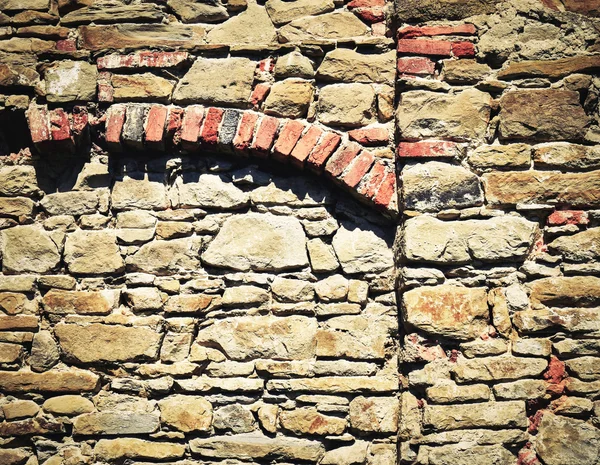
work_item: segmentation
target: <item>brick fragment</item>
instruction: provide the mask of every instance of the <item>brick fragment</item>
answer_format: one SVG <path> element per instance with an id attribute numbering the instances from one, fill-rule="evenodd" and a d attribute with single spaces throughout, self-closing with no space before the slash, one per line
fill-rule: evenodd
<path id="1" fill-rule="evenodd" d="M 232 109 L 229 109 L 225 111 L 222 121 L 221 127 L 219 133 L 218 143 L 223 149 L 229 150 L 235 136 L 237 128 L 241 113 L 241 111 Z"/>
<path id="2" fill-rule="evenodd" d="M 63 40 L 58 40 L 56 43 L 56 50 L 61 51 L 68 51 L 72 52 L 77 50 L 77 46 L 76 41 L 75 39 L 61 39 Z"/>
<path id="3" fill-rule="evenodd" d="M 49 117 L 47 106 L 30 105 L 26 113 L 27 119 L 32 140 L 36 146 L 46 143 L 50 140 Z"/>
<path id="4" fill-rule="evenodd" d="M 296 166 L 299 168 L 303 168 L 305 162 L 321 137 L 324 132 L 316 126 L 311 125 L 308 130 L 301 138 L 296 145 L 290 155 L 289 159 L 292 165 Z"/>
<path id="5" fill-rule="evenodd" d="M 279 121 L 276 117 L 264 116 L 259 123 L 254 142 L 252 146 L 253 153 L 258 157 L 266 158 L 275 139 L 279 125 Z"/>
<path id="6" fill-rule="evenodd" d="M 387 169 L 385 164 L 378 160 L 376 160 L 371 169 L 365 182 L 361 183 L 358 189 L 358 193 L 370 199 L 374 198 L 380 186 L 385 178 L 387 174 Z"/>
<path id="7" fill-rule="evenodd" d="M 144 141 L 144 125 L 149 107 L 148 105 L 129 105 L 127 108 L 125 122 L 122 133 L 122 137 L 123 143 L 135 149 L 140 150 L 144 148 L 143 139 Z"/>
<path id="8" fill-rule="evenodd" d="M 461 24 L 463 25 L 447 26 L 425 26 L 421 27 L 413 26 L 408 26 L 403 28 L 398 31 L 398 39 L 405 39 L 424 36 L 457 35 L 474 35 L 476 32 L 476 27 L 472 24 Z"/>
<path id="9" fill-rule="evenodd" d="M 377 6 L 381 7 L 385 6 L 385 0 L 351 0 L 347 5 L 348 9 L 358 8 L 373 7 L 377 7 Z"/>
<path id="10" fill-rule="evenodd" d="M 250 147 L 254 135 L 254 131 L 259 115 L 256 113 L 246 111 L 242 115 L 240 123 L 238 126 L 237 132 L 233 140 L 233 145 L 236 150 L 242 153 L 246 153 Z"/>
<path id="11" fill-rule="evenodd" d="M 396 203 L 397 190 L 396 183 L 396 174 L 393 172 L 388 172 L 380 186 L 376 196 L 373 200 L 375 205 L 391 210 Z"/>
<path id="12" fill-rule="evenodd" d="M 368 23 L 373 23 L 380 22 L 385 20 L 385 8 L 378 6 L 373 7 L 365 7 L 355 8 L 352 12 L 364 21 Z"/>
<path id="13" fill-rule="evenodd" d="M 433 75 L 435 71 L 435 62 L 428 58 L 424 57 L 400 57 L 397 62 L 397 69 L 400 74 L 417 75 L 422 76 Z"/>
<path id="14" fill-rule="evenodd" d="M 50 111 L 50 121 L 51 139 L 58 142 L 73 141 L 71 132 L 69 119 L 67 114 L 62 108 L 58 108 Z"/>
<path id="15" fill-rule="evenodd" d="M 455 57 L 464 58 L 471 58 L 475 56 L 475 47 L 473 43 L 469 42 L 454 42 L 451 47 L 452 53 Z"/>
<path id="16" fill-rule="evenodd" d="M 447 141 L 420 141 L 418 142 L 400 142 L 397 151 L 397 157 L 402 158 L 430 158 L 455 157 L 460 155 L 460 148 L 456 143 Z"/>
<path id="17" fill-rule="evenodd" d="M 165 140 L 165 129 L 168 112 L 168 108 L 166 106 L 158 105 L 153 105 L 150 109 L 147 116 L 144 132 L 145 132 L 145 143 L 148 148 L 156 150 L 163 150 L 165 146 L 164 142 Z"/>
<path id="18" fill-rule="evenodd" d="M 350 188 L 355 188 L 368 172 L 372 165 L 375 159 L 373 153 L 363 150 L 351 165 L 346 173 L 342 176 L 341 180 L 343 184 Z"/>
<path id="19" fill-rule="evenodd" d="M 207 110 L 202 129 L 200 133 L 200 139 L 201 143 L 210 146 L 217 144 L 219 137 L 219 127 L 224 115 L 224 110 L 217 108 L 211 107 Z"/>
<path id="20" fill-rule="evenodd" d="M 271 84 L 267 83 L 260 83 L 255 86 L 250 97 L 250 103 L 254 109 L 258 109 L 265 100 L 269 93 L 271 88 Z"/>
<path id="21" fill-rule="evenodd" d="M 112 73 L 104 71 L 98 74 L 97 85 L 97 95 L 98 101 L 103 102 L 108 102 L 110 103 L 114 101 L 114 89 L 112 83 Z"/>
<path id="22" fill-rule="evenodd" d="M 199 147 L 199 137 L 202 123 L 204 116 L 204 107 L 200 105 L 191 105 L 185 109 L 185 113 L 181 122 L 180 141 L 183 148 L 187 150 L 193 150 Z"/>
<path id="23" fill-rule="evenodd" d="M 108 149 L 114 151 L 121 151 L 121 134 L 125 122 L 126 106 L 118 104 L 110 107 L 107 113 L 106 122 L 105 141 Z"/>
<path id="24" fill-rule="evenodd" d="M 550 226 L 575 225 L 587 225 L 589 221 L 587 212 L 578 210 L 563 210 L 559 211 L 556 211 L 549 215 L 546 223 Z"/>
<path id="25" fill-rule="evenodd" d="M 307 165 L 311 171 L 318 173 L 322 172 L 325 165 L 328 160 L 340 144 L 341 138 L 338 134 L 330 132 L 326 132 L 309 156 L 307 160 Z"/>
<path id="26" fill-rule="evenodd" d="M 338 150 L 328 161 L 325 167 L 325 171 L 330 177 L 336 178 L 341 175 L 343 171 L 347 168 L 354 159 L 361 152 L 361 146 L 354 142 L 350 142 Z"/>
<path id="27" fill-rule="evenodd" d="M 182 108 L 176 107 L 172 107 L 169 109 L 169 113 L 166 125 L 166 137 L 168 141 L 170 141 L 171 145 L 175 146 L 180 144 L 181 136 L 181 130 L 184 111 Z"/>
<path id="28" fill-rule="evenodd" d="M 138 68 L 166 68 L 175 67 L 187 60 L 189 56 L 188 52 L 178 51 L 174 52 L 154 51 L 144 51 L 126 55 L 116 54 L 111 54 L 98 58 L 97 63 L 98 69 L 115 69 Z"/>
<path id="29" fill-rule="evenodd" d="M 273 158 L 280 161 L 285 160 L 291 153 L 303 132 L 305 128 L 304 124 L 296 120 L 289 120 L 283 125 L 273 149 Z"/>
<path id="30" fill-rule="evenodd" d="M 388 129 L 384 127 L 375 127 L 371 128 L 364 128 L 352 130 L 348 132 L 349 138 L 363 145 L 370 146 L 383 145 L 388 143 L 390 135 Z"/>
<path id="31" fill-rule="evenodd" d="M 89 115 L 86 107 L 80 106 L 75 106 L 73 109 L 71 121 L 71 129 L 77 145 L 85 143 L 89 137 Z"/>
<path id="32" fill-rule="evenodd" d="M 399 39 L 397 46 L 397 50 L 399 53 L 419 55 L 436 56 L 444 56 L 449 57 L 452 53 L 452 43 L 448 41 L 436 40 L 403 39 Z"/>

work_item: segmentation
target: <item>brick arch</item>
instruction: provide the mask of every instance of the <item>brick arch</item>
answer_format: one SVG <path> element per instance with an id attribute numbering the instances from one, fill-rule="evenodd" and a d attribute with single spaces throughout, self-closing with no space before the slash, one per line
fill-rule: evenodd
<path id="1" fill-rule="evenodd" d="M 26 113 L 33 144 L 42 152 L 61 150 L 81 150 L 89 141 L 89 133 L 93 134 L 93 141 L 105 147 L 108 152 L 121 152 L 125 150 L 162 152 L 182 150 L 191 153 L 201 150 L 215 151 L 281 163 L 325 177 L 355 197 L 387 216 L 397 217 L 398 205 L 395 166 L 377 158 L 356 141 L 350 140 L 347 135 L 318 125 L 295 120 L 270 116 L 254 111 L 192 105 L 184 107 L 170 105 L 129 103 L 111 105 L 100 118 L 90 115 L 84 107 L 75 107 L 70 111 L 62 108 L 50 109 L 46 106 L 31 105 Z"/>

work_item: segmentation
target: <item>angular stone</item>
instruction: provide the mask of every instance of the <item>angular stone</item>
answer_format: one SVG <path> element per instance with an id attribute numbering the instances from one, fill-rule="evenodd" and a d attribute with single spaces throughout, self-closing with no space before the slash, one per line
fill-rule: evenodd
<path id="1" fill-rule="evenodd" d="M 329 272 L 337 270 L 340 266 L 332 246 L 324 242 L 320 239 L 312 239 L 307 242 L 307 247 L 311 265 L 313 271 L 317 273 L 324 272 Z"/>
<path id="2" fill-rule="evenodd" d="M 560 254 L 567 260 L 577 262 L 587 262 L 593 260 L 597 260 L 600 256 L 600 228 L 591 228 L 573 235 L 559 237 L 548 244 L 548 249 L 552 252 Z"/>
<path id="3" fill-rule="evenodd" d="M 344 272 L 349 274 L 360 273 L 381 273 L 394 267 L 393 253 L 391 249 L 392 240 L 384 231 L 377 227 L 366 223 L 355 224 L 350 222 L 344 222 L 333 238 L 332 244 Z"/>
<path id="4" fill-rule="evenodd" d="M 23 353 L 23 346 L 16 344 L 0 342 L 0 364 L 9 364 L 18 363 L 22 359 Z"/>
<path id="5" fill-rule="evenodd" d="M 285 24 L 295 19 L 307 16 L 311 16 L 329 12 L 334 10 L 335 6 L 333 0 L 297 0 L 293 2 L 288 2 L 284 0 L 268 0 L 266 3 L 266 10 L 274 24 L 278 26 Z"/>
<path id="6" fill-rule="evenodd" d="M 547 382 L 544 380 L 537 380 L 525 379 L 507 383 L 496 383 L 493 388 L 495 398 L 498 400 L 526 400 L 541 399 L 546 397 Z"/>
<path id="7" fill-rule="evenodd" d="M 45 231 L 41 227 L 34 225 L 25 225 L 6 229 L 0 232 L 0 238 L 2 245 L 2 267 L 4 272 L 15 273 L 33 272 L 38 273 L 45 273 L 57 267 L 60 260 L 60 254 L 58 246 L 52 238 L 51 234 Z"/>
<path id="8" fill-rule="evenodd" d="M 492 72 L 491 68 L 487 65 L 470 59 L 462 59 L 458 60 L 443 60 L 443 78 L 444 80 L 453 84 L 464 84 L 475 83 L 484 79 Z"/>
<path id="9" fill-rule="evenodd" d="M 500 121 L 499 130 L 501 139 L 522 139 L 531 138 L 539 140 L 569 140 L 582 138 L 589 120 L 579 101 L 579 94 L 574 91 L 546 89 L 540 90 L 517 91 L 505 93 L 500 100 Z"/>
<path id="10" fill-rule="evenodd" d="M 533 159 L 536 166 L 547 168 L 562 169 L 566 168 L 575 170 L 592 169 L 600 168 L 600 147 L 596 146 L 588 146 L 557 142 L 559 143 L 549 143 L 537 145 L 533 149 Z"/>
<path id="11" fill-rule="evenodd" d="M 434 263 L 455 264 L 463 264 L 468 263 L 473 259 L 489 262 L 504 260 L 517 260 L 525 257 L 529 251 L 538 230 L 537 224 L 516 216 L 504 216 L 496 217 L 486 220 L 471 220 L 456 222 L 442 221 L 435 218 L 423 215 L 408 220 L 405 224 L 402 246 L 403 254 L 409 261 Z"/>
<path id="12" fill-rule="evenodd" d="M 297 51 L 293 51 L 283 56 L 278 58 L 275 66 L 274 73 L 275 77 L 279 79 L 284 78 L 293 77 L 310 79 L 314 77 L 315 73 L 313 68 L 313 64 L 309 58 Z M 285 5 L 290 5 L 290 3 L 285 3 Z M 268 8 L 268 2 L 267 4 L 267 10 Z"/>
<path id="13" fill-rule="evenodd" d="M 275 205 L 298 206 L 308 207 L 325 205 L 333 202 L 331 194 L 322 184 L 309 179 L 294 177 L 289 178 L 277 178 L 263 186 L 256 188 L 251 194 L 251 199 L 253 203 L 258 204 Z"/>
<path id="14" fill-rule="evenodd" d="M 455 0 L 396 0 L 396 12 L 399 19 L 405 22 L 421 22 L 435 20 L 457 20 L 480 14 L 486 14 L 494 12 L 496 3 L 494 0 L 462 0 L 458 2 Z"/>
<path id="15" fill-rule="evenodd" d="M 168 204 L 166 194 L 166 189 L 163 183 L 152 179 L 148 180 L 144 179 L 126 177 L 115 181 L 111 194 L 112 208 L 119 210 L 132 210 L 136 209 L 149 210 L 163 210 L 167 208 Z"/>
<path id="16" fill-rule="evenodd" d="M 312 102 L 314 90 L 312 83 L 303 79 L 292 78 L 275 82 L 271 88 L 264 105 L 264 110 L 266 114 L 287 118 L 301 118 L 306 116 L 309 106 Z"/>
<path id="17" fill-rule="evenodd" d="M 271 284 L 271 290 L 274 296 L 279 300 L 289 302 L 311 301 L 314 297 L 314 288 L 312 284 L 305 281 L 276 277 Z"/>
<path id="18" fill-rule="evenodd" d="M 506 145 L 495 145 L 487 146 L 485 145 L 477 147 L 474 151 L 469 153 L 468 160 L 470 165 L 480 169 L 491 168 L 522 168 L 529 167 L 531 162 L 531 147 L 525 144 L 510 144 Z"/>
<path id="19" fill-rule="evenodd" d="M 225 306 L 235 306 L 239 305 L 243 306 L 248 305 L 258 305 L 266 303 L 269 301 L 269 293 L 265 290 L 259 287 L 253 286 L 243 286 L 229 287 L 225 289 L 221 302 Z"/>
<path id="20" fill-rule="evenodd" d="M 60 323 L 55 328 L 55 333 L 65 357 L 80 363 L 91 363 L 120 362 L 157 359 L 162 336 L 156 331 L 146 327 L 130 327 L 115 325 L 107 325 L 95 323 L 87 326 L 81 326 L 74 324 L 66 324 Z"/>
<path id="21" fill-rule="evenodd" d="M 210 431 L 213 413 L 212 406 L 207 400 L 202 397 L 182 395 L 173 395 L 160 400 L 158 403 L 161 413 L 161 421 L 166 424 L 180 431 L 186 432 L 197 431 Z"/>
<path id="22" fill-rule="evenodd" d="M 40 204 L 46 211 L 52 215 L 78 215 L 91 214 L 95 213 L 98 205 L 98 195 L 94 192 L 65 192 L 63 193 L 56 193 L 47 195 L 41 200 Z"/>
<path id="23" fill-rule="evenodd" d="M 366 35 L 370 32 L 369 28 L 353 14 L 347 11 L 334 11 L 336 12 L 327 13 L 314 17 L 307 17 L 296 19 L 280 28 L 278 33 L 280 42 L 285 43 L 294 43 L 306 41 L 318 41 L 323 40 L 328 41 L 358 37 Z"/>
<path id="24" fill-rule="evenodd" d="M 595 465 L 600 454 L 600 435 L 599 430 L 590 424 L 581 420 L 557 416 L 547 411 L 543 416 L 536 435 L 535 449 L 540 458 L 548 465 Z"/>
<path id="25" fill-rule="evenodd" d="M 35 402 L 28 400 L 15 400 L 4 404 L 2 408 L 5 420 L 13 420 L 23 418 L 32 417 L 36 415 L 39 411 L 39 406 Z"/>
<path id="26" fill-rule="evenodd" d="M 592 56 L 577 56 L 557 59 L 555 60 L 530 60 L 515 62 L 509 62 L 508 65 L 498 72 L 498 79 L 509 80 L 530 77 L 538 77 L 559 78 L 567 76 L 571 74 L 582 73 L 600 68 L 600 56 L 594 55 Z"/>
<path id="27" fill-rule="evenodd" d="M 111 290 L 97 291 L 67 291 L 52 289 L 44 295 L 42 302 L 44 309 L 47 313 L 53 314 L 64 315 L 73 313 L 82 314 L 99 314 L 104 315 L 110 313 L 118 304 L 119 292 Z"/>
<path id="28" fill-rule="evenodd" d="M 595 332 L 600 331 L 600 316 L 596 308 L 550 308 L 546 309 L 516 311 L 513 316 L 513 323 L 518 330 L 524 333 L 537 332 L 551 328 L 558 329 L 562 329 L 569 332 Z"/>
<path id="29" fill-rule="evenodd" d="M 30 196 L 39 192 L 36 171 L 33 166 L 18 166 L 4 166 L 0 168 L 0 194 L 6 196 L 16 196 L 20 195 L 25 196 Z"/>
<path id="30" fill-rule="evenodd" d="M 218 3 L 212 4 L 198 3 L 188 0 L 168 0 L 167 4 L 180 19 L 184 23 L 220 22 L 229 18 L 229 15 L 225 7 Z"/>
<path id="31" fill-rule="evenodd" d="M 41 331 L 35 334 L 32 342 L 31 355 L 29 359 L 29 364 L 32 370 L 39 372 L 48 370 L 59 362 L 60 356 L 59 349 L 50 331 Z"/>
<path id="32" fill-rule="evenodd" d="M 57 416 L 75 416 L 86 413 L 89 413 L 95 410 L 93 403 L 89 400 L 78 395 L 64 395 L 50 398 L 45 401 L 42 407 L 45 412 L 51 413 Z"/>
<path id="33" fill-rule="evenodd" d="M 0 423 L 0 437 L 22 436 L 29 435 L 34 435 L 39 436 L 49 434 L 64 433 L 64 427 L 63 423 L 57 420 L 42 416 L 26 419 L 21 421 L 5 422 Z"/>
<path id="34" fill-rule="evenodd" d="M 439 431 L 468 428 L 495 427 L 512 427 L 523 428 L 527 426 L 528 422 L 525 407 L 525 402 L 521 401 L 509 401 L 505 402 L 495 402 L 459 405 L 443 405 L 443 406 L 431 405 L 425 407 L 424 420 L 424 424 Z"/>
<path id="35" fill-rule="evenodd" d="M 512 172 L 494 172 L 483 174 L 482 179 L 485 187 L 486 199 L 490 205 L 536 204 L 554 202 L 561 204 L 567 204 L 572 207 L 583 206 L 587 207 L 600 205 L 600 171 L 594 171 L 583 173 L 562 173 L 558 171 L 516 171 Z"/>
<path id="36" fill-rule="evenodd" d="M 77 101 L 87 101 L 94 100 L 96 95 L 96 84 L 98 72 L 96 66 L 83 61 L 73 61 L 67 60 L 52 63 L 45 71 L 44 75 L 46 87 L 46 97 L 49 102 L 58 103 L 63 103 Z"/>
<path id="37" fill-rule="evenodd" d="M 193 207 L 228 209 L 235 209 L 247 206 L 249 202 L 249 196 L 230 182 L 220 176 L 212 174 L 193 175 L 189 175 L 185 174 L 177 180 L 174 186 L 175 192 L 172 192 L 173 204 L 181 208 L 195 208 Z"/>
<path id="38" fill-rule="evenodd" d="M 174 82 L 155 75 L 151 73 L 142 73 L 144 74 L 120 75 L 114 74 L 111 79 L 111 83 L 113 87 L 113 98 L 115 102 L 143 102 L 148 101 L 169 103 L 174 86 Z"/>
<path id="39" fill-rule="evenodd" d="M 375 91 L 372 85 L 356 83 L 350 84 L 334 84 L 325 86 L 320 89 L 317 109 L 319 121 L 324 124 L 334 126 L 357 127 L 366 125 L 374 121 L 375 115 Z"/>
<path id="40" fill-rule="evenodd" d="M 188 379 L 177 381 L 177 384 L 183 392 L 196 392 L 221 391 L 238 394 L 248 392 L 260 392 L 264 389 L 263 380 L 245 377 L 243 378 L 234 377 L 228 378 L 211 378 L 204 376 L 192 379 Z"/>
<path id="41" fill-rule="evenodd" d="M 502 354 L 507 352 L 508 348 L 507 342 L 499 338 L 488 338 L 487 340 L 479 339 L 460 344 L 460 349 L 465 357 L 470 358 L 481 356 Z"/>
<path id="42" fill-rule="evenodd" d="M 558 355 L 569 356 L 594 355 L 600 353 L 600 340 L 592 339 L 565 339 L 554 343 L 553 342 L 553 347 Z"/>
<path id="43" fill-rule="evenodd" d="M 360 396 L 353 399 L 350 403 L 350 423 L 352 428 L 363 432 L 380 433 L 394 433 L 397 431 L 399 419 L 399 403 L 395 397 L 366 397 Z"/>
<path id="44" fill-rule="evenodd" d="M 74 274 L 110 274 L 119 273 L 124 270 L 124 262 L 116 242 L 116 232 L 108 230 L 99 231 L 77 230 L 66 237 L 64 260 L 70 272 Z"/>
<path id="45" fill-rule="evenodd" d="M 303 408 L 298 408 L 288 411 L 284 411 L 280 413 L 280 423 L 283 428 L 295 434 L 332 435 L 339 435 L 343 433 L 346 427 L 346 421 L 340 418 L 324 415 L 318 412 L 316 408 L 305 407 Z"/>
<path id="46" fill-rule="evenodd" d="M 471 139 L 482 140 L 486 133 L 490 116 L 492 100 L 490 95 L 475 89 L 469 89 L 453 95 L 424 91 L 412 91 L 404 92 L 397 110 L 397 125 L 402 138 L 409 139 L 434 138 L 467 140 Z"/>
<path id="47" fill-rule="evenodd" d="M 159 416 L 149 413 L 115 412 L 107 411 L 105 412 L 89 413 L 78 416 L 73 421 L 73 434 L 80 435 L 117 435 L 140 434 L 147 434 L 155 432 L 160 427 Z M 111 454 L 110 449 L 106 450 L 105 454 Z M 183 446 L 179 446 L 179 450 L 183 450 Z M 115 450 L 111 455 L 117 455 Z"/>
<path id="48" fill-rule="evenodd" d="M 429 464 L 436 465 L 462 465 L 483 464 L 506 465 L 511 465 L 515 463 L 515 456 L 508 450 L 500 445 L 479 446 L 466 443 L 453 444 L 436 447 L 422 446 L 419 450 L 419 456 L 426 456 Z"/>
<path id="49" fill-rule="evenodd" d="M 450 404 L 460 402 L 485 401 L 489 400 L 491 392 L 489 387 L 483 384 L 465 385 L 458 385 L 452 382 L 443 381 L 431 387 L 427 388 L 427 397 L 430 401 L 435 403 Z"/>
<path id="50" fill-rule="evenodd" d="M 411 290 L 403 294 L 403 319 L 405 323 L 436 336 L 460 339 L 473 339 L 477 337 L 487 329 L 489 314 L 489 309 L 487 303 L 487 294 L 485 288 L 467 288 L 449 285 L 426 287 Z"/>
<path id="51" fill-rule="evenodd" d="M 597 307 L 600 303 L 600 278 L 588 276 L 580 276 L 576 277 L 567 277 L 547 278 L 534 281 L 527 286 L 531 289 L 530 300 L 533 309 L 549 307 L 563 307 L 567 306 L 576 307 Z"/>
<path id="52" fill-rule="evenodd" d="M 315 354 L 317 325 L 316 320 L 302 316 L 279 317 L 269 316 L 255 316 L 251 317 L 232 317 L 217 321 L 211 325 L 200 330 L 197 337 L 196 343 L 210 347 L 215 345 L 232 360 L 245 361 L 260 358 L 272 358 L 282 360 L 296 360 L 312 358 Z"/>
<path id="53" fill-rule="evenodd" d="M 202 457 L 215 458 L 258 459 L 271 459 L 294 460 L 317 462 L 325 453 L 324 447 L 320 442 L 310 440 L 284 437 L 271 438 L 259 433 L 244 434 L 229 436 L 215 436 L 208 438 L 199 438 L 190 440 L 191 453 L 198 454 Z"/>
<path id="54" fill-rule="evenodd" d="M 315 286 L 315 290 L 320 300 L 326 301 L 327 302 L 344 300 L 348 293 L 348 280 L 341 275 L 333 275 L 318 282 Z"/>
<path id="55" fill-rule="evenodd" d="M 398 379 L 393 377 L 377 376 L 370 377 L 364 376 L 329 376 L 331 377 L 307 378 L 302 378 L 286 380 L 271 380 L 267 382 L 267 389 L 282 392 L 305 392 L 331 394 L 340 393 L 367 393 L 371 394 L 389 392 L 394 392 L 398 390 Z"/>
<path id="56" fill-rule="evenodd" d="M 457 380 L 462 383 L 466 382 L 481 381 L 491 381 L 514 380 L 523 377 L 534 377 L 538 376 L 545 370 L 548 365 L 548 361 L 541 358 L 535 358 L 515 357 L 508 355 L 478 358 L 472 359 L 462 359 L 455 365 L 453 370 Z"/>
<path id="57" fill-rule="evenodd" d="M 86 7 L 77 9 L 65 15 L 61 18 L 61 24 L 66 25 L 73 25 L 93 23 L 118 22 L 125 22 L 131 20 L 134 16 L 138 21 L 149 22 L 157 22 L 164 18 L 164 14 L 158 6 L 153 4 L 114 5 L 106 4 L 104 5 L 93 5 Z"/>
<path id="58" fill-rule="evenodd" d="M 300 268 L 308 265 L 308 259 L 305 246 L 306 240 L 303 228 L 296 218 L 275 216 L 270 214 L 249 213 L 227 219 L 220 231 L 202 255 L 202 259 L 205 264 L 221 268 L 229 268 L 241 271 L 281 271 Z"/>
<path id="59" fill-rule="evenodd" d="M 157 288 L 149 287 L 147 288 L 138 288 L 128 289 L 125 294 L 128 303 L 134 311 L 139 311 L 160 310 L 163 305 L 161 294 Z"/>
<path id="60" fill-rule="evenodd" d="M 17 393 L 22 392 L 70 392 L 93 391 L 98 385 L 99 377 L 90 371 L 73 368 L 66 370 L 52 370 L 41 373 L 36 373 L 28 371 L 8 371 L 0 372 L 0 389 L 5 392 L 13 392 Z"/>
<path id="61" fill-rule="evenodd" d="M 116 439 L 102 439 L 97 442 L 94 448 L 94 454 L 98 460 L 112 461 L 126 459 L 138 459 L 161 460 L 182 458 L 185 453 L 185 445 L 181 444 L 164 442 L 155 442 L 134 438 L 118 438 Z"/>
<path id="62" fill-rule="evenodd" d="M 332 449 L 327 452 L 320 463 L 320 465 L 359 465 L 364 464 L 367 459 L 367 454 L 369 443 L 365 441 L 356 440 L 351 445 Z M 377 458 L 376 461 L 370 461 L 366 463 L 373 464 L 384 463 L 392 464 L 392 461 L 385 462 L 386 458 L 382 457 L 381 453 L 371 450 Z M 377 449 L 375 444 L 373 449 Z"/>
<path id="63" fill-rule="evenodd" d="M 192 238 L 183 238 L 164 241 L 154 241 L 143 245 L 138 252 L 128 259 L 127 264 L 135 270 L 143 272 L 161 275 L 167 275 L 172 273 L 196 270 L 200 269 L 199 251 L 201 244 L 200 240 Z"/>
<path id="64" fill-rule="evenodd" d="M 12 198 L 0 198 L 0 214 L 3 216 L 28 216 L 32 214 L 35 203 L 30 199 L 23 197 L 14 197 Z"/>
<path id="65" fill-rule="evenodd" d="M 0 451 L 0 462 L 4 465 L 22 465 L 26 463 L 31 456 L 31 450 L 23 448 L 5 448 Z"/>
<path id="66" fill-rule="evenodd" d="M 581 380 L 588 381 L 600 380 L 600 357 L 585 356 L 566 361 L 566 364 L 568 371 Z"/>
<path id="67" fill-rule="evenodd" d="M 512 353 L 516 355 L 543 356 L 541 357 L 548 356 L 552 353 L 552 342 L 548 339 L 540 339 L 534 338 L 530 339 L 520 339 L 512 343 Z"/>
<path id="68" fill-rule="evenodd" d="M 19 330 L 17 331 L 32 330 L 37 331 L 38 327 L 38 317 L 32 315 L 12 316 L 8 316 L 0 315 L 0 330 L 4 331 L 11 330 Z"/>
<path id="69" fill-rule="evenodd" d="M 207 309 L 212 302 L 214 297 L 209 295 L 201 294 L 181 294 L 170 297 L 165 306 L 165 311 L 168 313 L 196 313 Z"/>
<path id="70" fill-rule="evenodd" d="M 478 177 L 463 167 L 435 161 L 424 163 L 408 164 L 402 171 L 402 192 L 405 209 L 424 211 L 438 211 L 444 209 L 478 206 L 483 204 L 483 194 Z"/>
<path id="71" fill-rule="evenodd" d="M 256 429 L 254 417 L 251 411 L 247 408 L 238 404 L 231 404 L 215 410 L 213 424 L 216 429 L 229 431 L 235 434 L 243 433 L 247 433 Z"/>
<path id="72" fill-rule="evenodd" d="M 350 49 L 342 48 L 337 48 L 327 54 L 317 70 L 317 77 L 324 80 L 330 81 L 356 83 L 358 82 L 369 83 L 373 82 L 393 85 L 395 77 L 394 71 L 396 54 L 394 51 L 378 54 L 362 54 Z"/>
<path id="73" fill-rule="evenodd" d="M 277 33 L 264 7 L 254 3 L 250 3 L 246 10 L 225 22 L 215 27 L 207 34 L 206 39 L 208 44 L 235 46 L 244 48 L 244 46 L 255 47 L 267 47 L 277 44 Z"/>

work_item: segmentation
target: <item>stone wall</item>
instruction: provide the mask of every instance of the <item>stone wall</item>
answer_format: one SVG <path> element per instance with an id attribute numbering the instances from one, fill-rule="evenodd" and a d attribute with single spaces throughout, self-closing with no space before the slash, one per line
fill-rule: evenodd
<path id="1" fill-rule="evenodd" d="M 596 1 L 556 0 L 294 0 L 129 1 L 113 0 L 0 0 L 0 465 L 168 464 L 473 465 L 600 465 L 600 110 L 600 4 Z"/>

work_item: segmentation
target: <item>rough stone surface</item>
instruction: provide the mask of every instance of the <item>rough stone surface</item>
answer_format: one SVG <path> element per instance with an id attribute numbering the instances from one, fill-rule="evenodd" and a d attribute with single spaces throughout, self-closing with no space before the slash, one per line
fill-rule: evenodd
<path id="1" fill-rule="evenodd" d="M 70 60 L 55 63 L 45 71 L 45 80 L 47 96 L 48 101 L 58 103 L 94 100 L 96 93 L 96 88 L 97 70 L 95 66 L 83 61 L 71 61 Z"/>
<path id="2" fill-rule="evenodd" d="M 389 246 L 391 241 L 382 230 L 372 227 L 367 229 L 366 225 L 358 225 L 350 223 L 344 223 L 336 233 L 332 241 L 333 247 L 344 271 L 351 274 L 356 273 L 361 273 L 382 272 L 388 270 L 393 267 L 393 258 Z"/>
<path id="3" fill-rule="evenodd" d="M 319 93 L 318 110 L 319 120 L 325 125 L 354 127 L 363 126 L 374 121 L 374 116 L 375 92 L 373 86 L 366 84 L 332 84 L 322 88 Z"/>
<path id="4" fill-rule="evenodd" d="M 65 244 L 65 254 L 64 258 L 71 273 L 76 274 L 105 274 L 118 273 L 124 269 L 124 262 L 119 252 L 116 239 L 116 234 L 111 231 L 89 231 L 80 230 L 68 235 Z"/>
<path id="5" fill-rule="evenodd" d="M 18 226 L 1 232 L 0 236 L 2 247 L 2 268 L 4 272 L 20 273 L 27 272 L 44 273 L 56 268 L 60 260 L 60 250 L 58 244 L 53 240 L 52 235 L 41 228 L 34 225 L 27 225 L 25 226 Z"/>
<path id="6" fill-rule="evenodd" d="M 197 431 L 209 431 L 212 419 L 212 405 L 208 401 L 201 397 L 179 395 L 175 395 L 162 399 L 158 403 L 161 413 L 161 420 L 170 426 L 180 431 L 186 432 Z"/>

